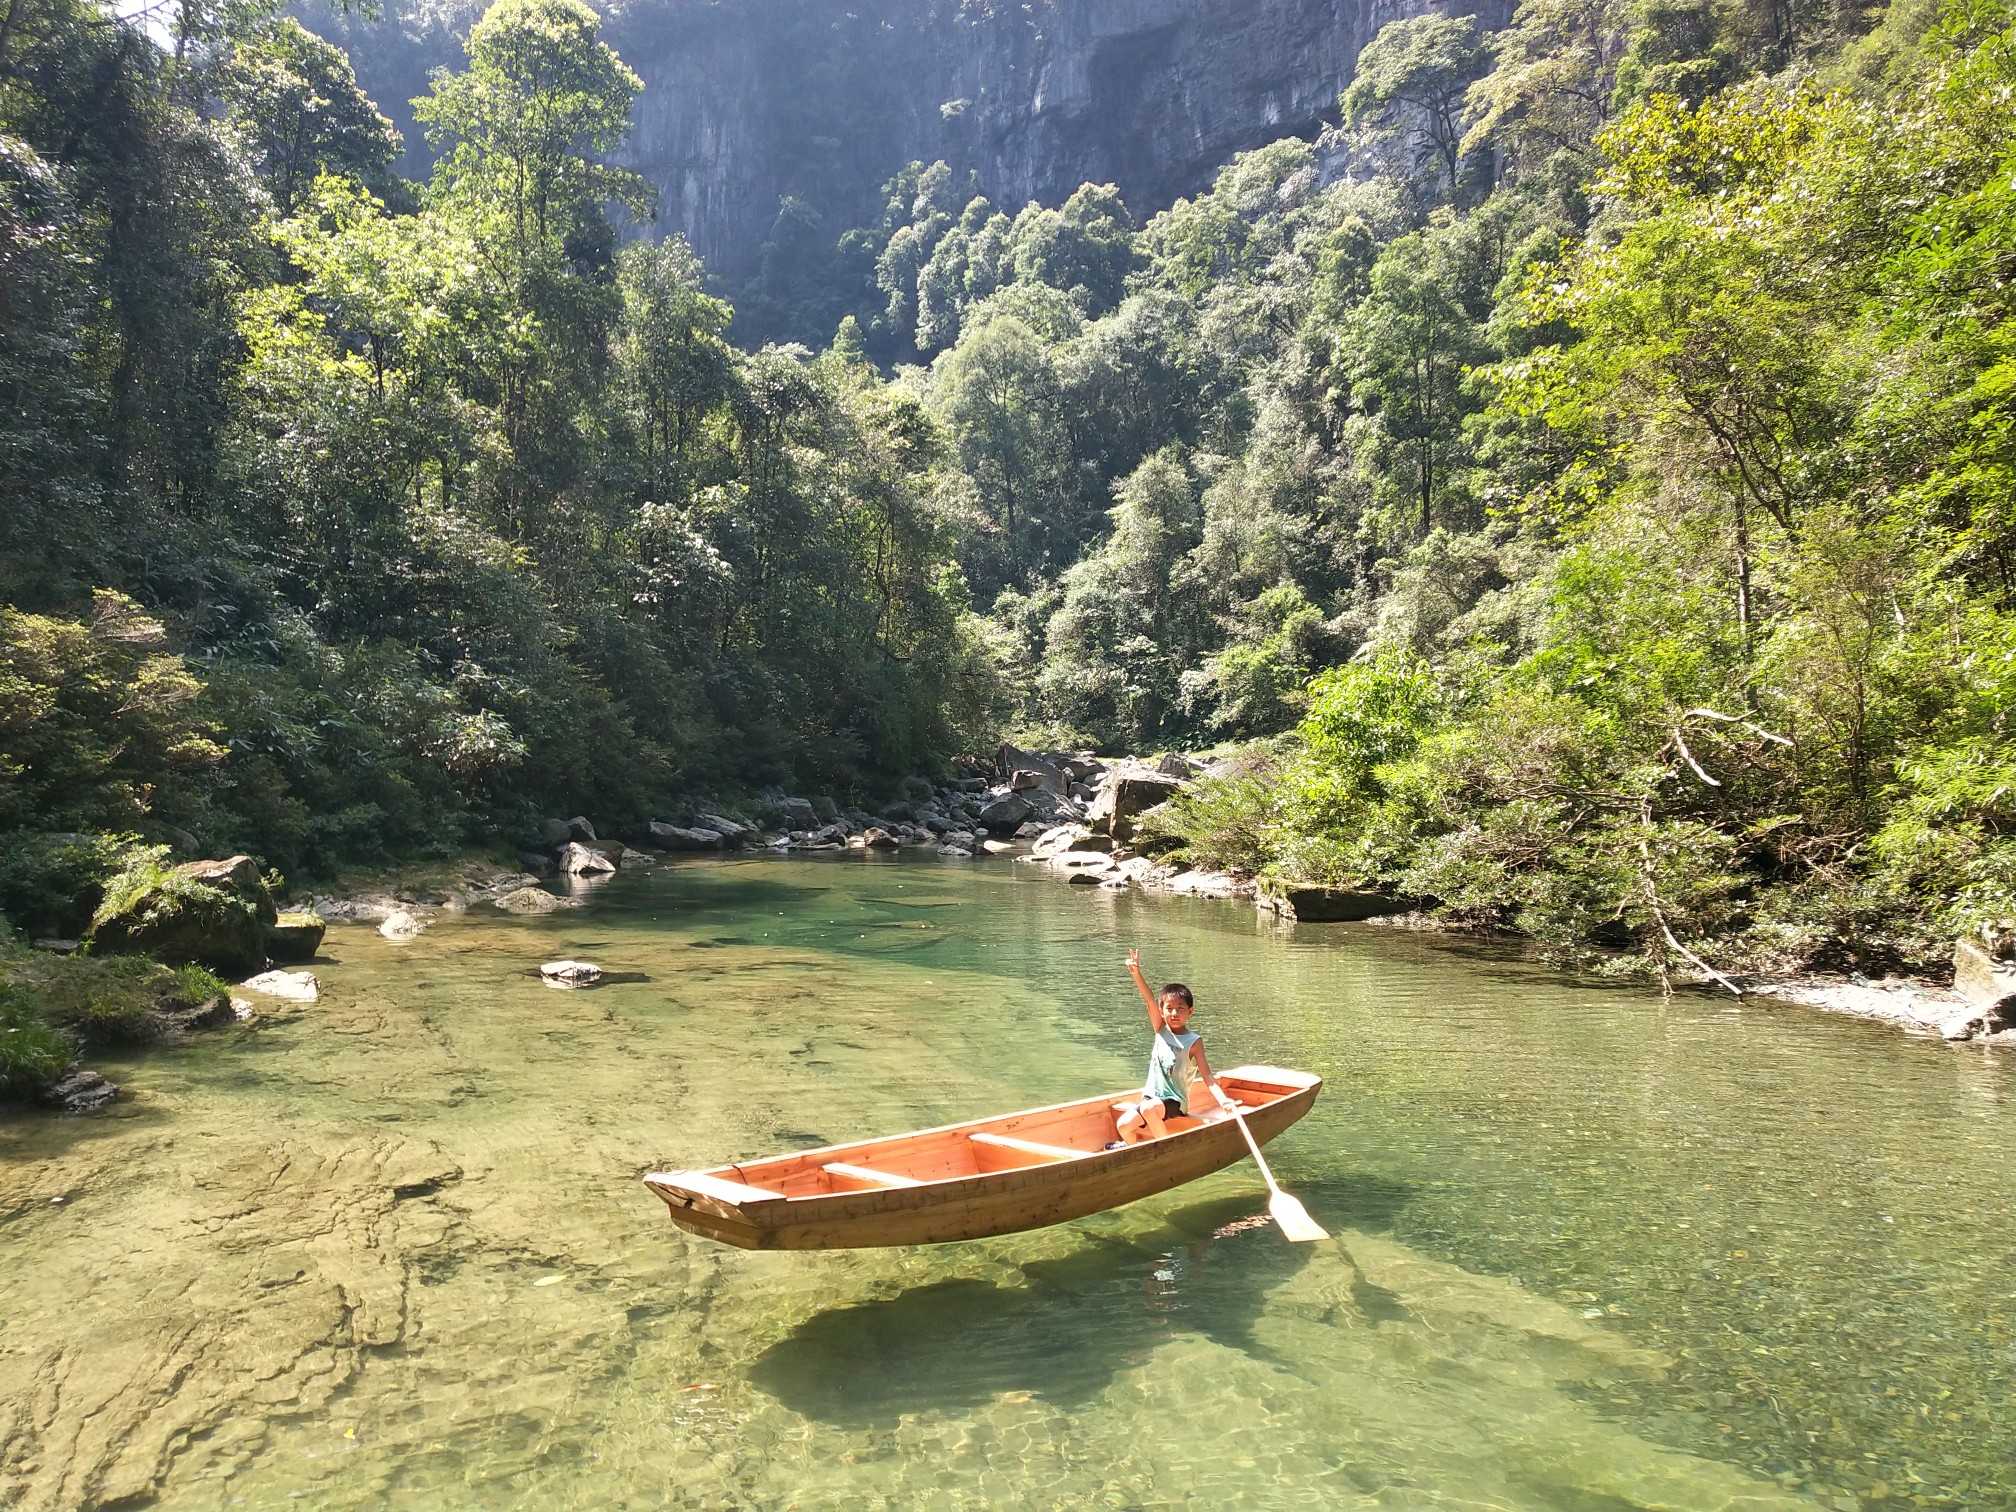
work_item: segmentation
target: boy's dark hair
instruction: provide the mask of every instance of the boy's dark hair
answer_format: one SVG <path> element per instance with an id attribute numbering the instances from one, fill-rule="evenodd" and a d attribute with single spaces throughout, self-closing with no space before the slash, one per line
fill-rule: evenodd
<path id="1" fill-rule="evenodd" d="M 1187 1007 L 1194 1008 L 1194 997 L 1191 990 L 1187 985 L 1180 983 L 1169 983 L 1161 989 L 1161 997 L 1175 996 Z"/>

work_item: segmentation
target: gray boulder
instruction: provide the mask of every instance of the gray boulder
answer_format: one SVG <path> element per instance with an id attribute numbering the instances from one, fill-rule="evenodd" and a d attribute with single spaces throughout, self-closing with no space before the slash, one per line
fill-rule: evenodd
<path id="1" fill-rule="evenodd" d="M 1270 880 L 1261 885 L 1256 904 L 1282 917 L 1302 922 L 1355 922 L 1409 912 L 1420 906 L 1420 901 L 1370 889 L 1303 885 Z"/>
<path id="2" fill-rule="evenodd" d="M 751 827 L 721 815 L 712 813 L 703 813 L 696 816 L 695 828 L 713 831 L 721 836 L 725 845 L 732 847 L 737 846 L 753 836 L 754 832 Z"/>
<path id="3" fill-rule="evenodd" d="M 1966 1008 L 1943 1023 L 1940 1031 L 1946 1039 L 1963 1039 L 2016 1027 L 2016 928 L 1990 923 L 1975 937 L 1956 941 L 1954 956 L 1954 989 L 1968 1003 Z"/>
<path id="4" fill-rule="evenodd" d="M 269 931 L 279 915 L 255 860 L 244 855 L 186 863 L 146 885 L 111 892 L 85 934 L 96 950 L 106 953 L 145 954 L 172 965 L 201 964 L 236 976 L 256 971 L 266 964 Z"/>
<path id="5" fill-rule="evenodd" d="M 977 816 L 979 823 L 991 831 L 1011 831 L 1029 819 L 1034 812 L 1034 806 L 1020 793 L 1007 793 L 993 799 L 981 808 Z"/>
<path id="6" fill-rule="evenodd" d="M 576 842 L 570 842 L 561 852 L 559 859 L 559 870 L 563 875 L 577 876 L 613 873 L 617 870 L 616 864 L 606 853 Z"/>
<path id="7" fill-rule="evenodd" d="M 646 827 L 651 843 L 658 848 L 670 851 L 693 851 L 720 850 L 724 844 L 724 837 L 720 832 L 709 829 L 689 828 L 653 821 Z"/>
<path id="8" fill-rule="evenodd" d="M 283 964 L 302 964 L 314 959 L 326 935 L 327 923 L 313 911 L 280 912 L 274 925 L 269 927 L 267 948 L 270 958 Z"/>
<path id="9" fill-rule="evenodd" d="M 584 816 L 577 815 L 566 821 L 568 837 L 577 842 L 592 843 L 597 840 L 597 834 L 591 822 Z"/>
<path id="10" fill-rule="evenodd" d="M 1111 775 L 1091 807 L 1087 816 L 1093 831 L 1106 834 L 1123 844 L 1133 839 L 1140 815 L 1168 801 L 1183 785 L 1178 779 L 1164 774 L 1136 769 Z"/>
<path id="11" fill-rule="evenodd" d="M 877 826 L 866 830 L 861 837 L 864 848 L 879 850 L 890 850 L 897 849 L 901 843 L 898 837 L 887 829 Z"/>

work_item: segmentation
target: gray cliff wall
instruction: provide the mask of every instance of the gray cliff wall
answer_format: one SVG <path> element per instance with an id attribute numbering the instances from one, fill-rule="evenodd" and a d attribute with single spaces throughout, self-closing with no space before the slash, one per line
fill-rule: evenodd
<path id="1" fill-rule="evenodd" d="M 1083 182 L 1113 182 L 1142 217 L 1204 187 L 1233 154 L 1288 135 L 1310 135 L 1329 118 L 1359 50 L 1387 21 L 1433 9 L 1475 14 L 1485 26 L 1503 24 L 1507 0 L 1101 0 L 636 0 L 602 8 L 609 40 L 646 82 L 623 160 L 654 183 L 660 195 L 659 232 L 682 231 L 715 271 L 734 279 L 749 273 L 785 195 L 810 202 L 831 234 L 874 219 L 880 184 L 910 161 L 941 159 L 977 173 L 984 193 L 1010 213 L 1031 199 L 1054 205 Z M 362 84 L 408 135 L 408 172 L 423 172 L 427 157 L 405 102 L 425 91 L 430 67 L 462 65 L 460 39 L 483 7 L 463 0 L 386 7 L 384 20 L 369 23 L 303 0 L 303 21 L 349 48 Z"/>

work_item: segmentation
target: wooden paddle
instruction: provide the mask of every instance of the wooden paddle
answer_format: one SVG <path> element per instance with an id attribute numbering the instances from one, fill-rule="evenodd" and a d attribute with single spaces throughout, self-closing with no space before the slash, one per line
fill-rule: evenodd
<path id="1" fill-rule="evenodd" d="M 1220 1090 L 1219 1100 L 1239 1126 L 1254 1159 L 1270 1190 L 1269 1214 L 1287 1239 L 1293 1242 L 1311 1242 L 1329 1238 L 1327 1231 L 1314 1221 L 1300 1201 L 1280 1187 L 1273 1175 L 1237 1103 Z"/>

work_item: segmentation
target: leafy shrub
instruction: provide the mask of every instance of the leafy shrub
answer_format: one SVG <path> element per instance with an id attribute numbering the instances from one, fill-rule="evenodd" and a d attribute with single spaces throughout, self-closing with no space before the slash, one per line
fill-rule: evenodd
<path id="1" fill-rule="evenodd" d="M 31 991 L 11 982 L 0 982 L 0 1097 L 34 1097 L 61 1077 L 73 1058 L 72 1040 L 46 1021 Z"/>
<path id="2" fill-rule="evenodd" d="M 131 834 L 75 834 L 15 833 L 0 836 L 0 916 L 32 935 L 76 936 L 86 925 L 102 899 L 106 881 L 127 865 L 139 843 Z"/>

